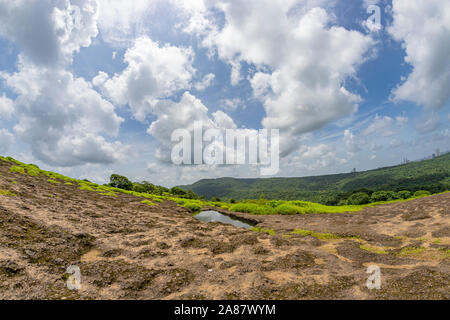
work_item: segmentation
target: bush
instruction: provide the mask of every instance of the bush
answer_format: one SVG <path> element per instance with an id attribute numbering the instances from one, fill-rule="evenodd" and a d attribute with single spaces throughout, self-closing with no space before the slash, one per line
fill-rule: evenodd
<path id="1" fill-rule="evenodd" d="M 407 199 L 411 198 L 412 195 L 410 191 L 406 191 L 407 190 L 403 191 L 399 191 L 397 194 L 397 197 L 400 199 Z"/>
<path id="2" fill-rule="evenodd" d="M 194 212 L 201 210 L 203 208 L 200 205 L 194 202 L 188 202 L 183 205 L 183 206 L 189 209 Z"/>
<path id="3" fill-rule="evenodd" d="M 112 187 L 130 191 L 133 189 L 133 184 L 127 177 L 118 175 L 119 174 L 112 174 L 110 177 L 110 184 L 108 184 Z"/>
<path id="4" fill-rule="evenodd" d="M 432 194 L 428 191 L 424 190 L 418 190 L 420 191 L 416 191 L 414 194 L 414 197 L 420 197 L 429 196 Z"/>
<path id="5" fill-rule="evenodd" d="M 11 166 L 9 170 L 10 172 L 15 173 L 25 174 L 25 169 L 23 167 L 17 166 Z"/>
<path id="6" fill-rule="evenodd" d="M 187 194 L 185 193 L 187 192 L 182 189 L 178 187 L 174 187 L 170 189 L 170 193 L 173 195 L 179 195 L 181 196 Z"/>
<path id="7" fill-rule="evenodd" d="M 347 200 L 347 205 L 361 205 L 370 203 L 370 198 L 368 194 L 363 192 L 359 192 L 350 196 Z"/>
<path id="8" fill-rule="evenodd" d="M 230 207 L 230 211 L 240 212 L 249 213 L 253 213 L 257 212 L 258 208 L 258 205 L 250 203 L 237 203 L 239 204 L 235 204 Z"/>
<path id="9" fill-rule="evenodd" d="M 371 200 L 372 202 L 391 201 L 399 198 L 397 196 L 393 191 L 376 191 L 378 192 L 374 192 L 371 196 Z"/>
<path id="10" fill-rule="evenodd" d="M 293 205 L 287 204 L 283 204 L 281 205 L 276 207 L 275 210 L 278 214 L 285 215 L 293 215 L 301 213 L 301 210 L 297 207 Z"/>

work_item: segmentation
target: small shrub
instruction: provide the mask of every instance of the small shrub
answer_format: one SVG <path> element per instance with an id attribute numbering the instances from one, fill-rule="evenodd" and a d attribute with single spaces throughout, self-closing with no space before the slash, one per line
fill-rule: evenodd
<path id="1" fill-rule="evenodd" d="M 55 180 L 49 179 L 47 181 L 50 183 L 55 184 L 59 184 L 61 183 Z"/>
<path id="2" fill-rule="evenodd" d="M 145 200 L 141 201 L 141 203 L 146 204 L 152 206 L 156 205 L 156 204 L 148 200 Z"/>
<path id="3" fill-rule="evenodd" d="M 422 197 L 429 196 L 432 194 L 428 191 L 424 190 L 418 190 L 420 191 L 416 191 L 414 194 L 414 197 Z"/>
<path id="4" fill-rule="evenodd" d="M 23 167 L 17 166 L 11 166 L 9 170 L 10 172 L 15 173 L 25 174 L 25 169 Z"/>
<path id="5" fill-rule="evenodd" d="M 371 196 L 371 201 L 374 202 L 391 201 L 397 199 L 397 195 L 392 191 L 376 191 L 378 192 L 374 192 Z"/>
<path id="6" fill-rule="evenodd" d="M 288 204 L 283 204 L 278 206 L 273 210 L 282 215 L 293 215 L 301 213 L 300 207 L 299 209 L 298 207 Z"/>
<path id="7" fill-rule="evenodd" d="M 362 192 L 358 192 L 350 196 L 347 200 L 347 204 L 350 205 L 361 205 L 370 203 L 370 198 L 367 193 Z"/>
<path id="8" fill-rule="evenodd" d="M 401 191 L 397 192 L 397 197 L 400 199 L 406 199 L 404 200 L 411 198 L 412 195 L 410 191 L 408 191 L 404 190 L 406 191 Z"/>
<path id="9" fill-rule="evenodd" d="M 110 177 L 110 186 L 113 187 L 130 191 L 133 189 L 133 184 L 127 177 L 116 174 L 112 174 Z"/>
<path id="10" fill-rule="evenodd" d="M 183 205 L 183 206 L 194 212 L 201 210 L 202 206 L 201 206 L 198 204 L 194 202 L 188 202 Z"/>

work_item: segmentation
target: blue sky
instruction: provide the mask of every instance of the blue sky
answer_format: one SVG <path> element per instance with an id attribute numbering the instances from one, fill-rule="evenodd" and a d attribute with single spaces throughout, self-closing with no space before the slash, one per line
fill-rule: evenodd
<path id="1" fill-rule="evenodd" d="M 182 128 L 191 129 L 194 121 L 202 121 L 215 128 L 280 129 L 282 154 L 280 176 L 304 176 L 363 170 L 398 164 L 404 156 L 412 160 L 428 157 L 437 150 L 450 151 L 450 3 L 444 0 L 415 1 L 399 0 L 264 0 L 130 1 L 115 0 L 11 1 L 0 0 L 0 153 L 75 177 L 104 183 L 112 172 L 124 174 L 135 180 L 147 180 L 167 186 L 190 183 L 200 179 L 226 176 L 241 177 L 259 177 L 258 168 L 251 166 L 174 166 L 169 160 L 171 131 Z M 375 4 L 380 10 L 381 28 L 373 28 L 367 8 Z"/>

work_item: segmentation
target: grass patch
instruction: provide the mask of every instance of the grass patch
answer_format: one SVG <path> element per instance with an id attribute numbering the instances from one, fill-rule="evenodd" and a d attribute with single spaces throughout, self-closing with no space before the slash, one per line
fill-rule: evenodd
<path id="1" fill-rule="evenodd" d="M 276 232 L 274 230 L 270 229 L 264 229 L 260 227 L 251 227 L 250 230 L 256 232 L 266 233 L 272 236 L 276 235 Z"/>
<path id="2" fill-rule="evenodd" d="M 5 196 L 16 196 L 16 194 L 8 190 L 6 190 L 0 189 L 0 195 Z"/>
<path id="3" fill-rule="evenodd" d="M 398 253 L 396 254 L 400 256 L 405 256 L 419 254 L 424 252 L 425 250 L 425 248 L 421 247 L 405 247 Z"/>
<path id="4" fill-rule="evenodd" d="M 202 209 L 202 206 L 200 204 L 193 202 L 189 201 L 191 202 L 187 202 L 183 204 L 183 207 L 187 208 L 192 211 L 194 212 L 198 211 Z"/>
<path id="5" fill-rule="evenodd" d="M 374 253 L 379 254 L 390 254 L 386 250 L 375 247 L 374 247 L 367 245 L 362 245 L 361 244 L 360 249 Z"/>
<path id="6" fill-rule="evenodd" d="M 148 200 L 144 200 L 142 201 L 141 202 L 141 203 L 152 206 L 155 206 L 156 204 Z"/>
<path id="7" fill-rule="evenodd" d="M 290 234 L 295 234 L 305 236 L 311 236 L 316 238 L 320 240 L 324 240 L 343 239 L 359 239 L 359 237 L 357 236 L 353 236 L 339 235 L 328 233 L 321 233 L 309 230 L 296 229 Z"/>
<path id="8" fill-rule="evenodd" d="M 9 170 L 10 172 L 15 173 L 25 174 L 25 169 L 23 167 L 17 166 L 11 166 Z"/>
<path id="9" fill-rule="evenodd" d="M 52 179 L 51 179 L 46 180 L 50 183 L 55 184 L 59 184 L 61 183 L 57 181 Z"/>
<path id="10" fill-rule="evenodd" d="M 99 193 L 99 195 L 106 196 L 117 197 L 116 193 L 112 192 L 106 192 L 104 193 Z"/>

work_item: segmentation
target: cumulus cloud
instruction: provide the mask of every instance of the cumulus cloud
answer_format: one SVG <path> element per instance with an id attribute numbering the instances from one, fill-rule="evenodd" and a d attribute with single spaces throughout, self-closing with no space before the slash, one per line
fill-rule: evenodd
<path id="1" fill-rule="evenodd" d="M 257 72 L 249 77 L 256 97 L 262 101 L 266 112 L 266 117 L 263 121 L 263 127 L 280 129 L 282 138 L 281 145 L 283 155 L 287 155 L 298 147 L 295 137 L 319 128 L 334 120 L 338 119 L 357 110 L 357 105 L 361 100 L 359 96 L 348 91 L 344 86 L 344 80 L 356 73 L 357 66 L 364 61 L 366 54 L 374 42 L 370 37 L 358 32 L 331 25 L 331 18 L 324 9 L 316 7 L 317 1 L 294 1 L 252 0 L 244 3 L 235 1 L 203 2 L 186 10 L 191 13 L 192 18 L 184 30 L 195 34 L 201 38 L 203 45 L 217 51 L 219 58 L 229 63 L 232 67 L 230 82 L 236 85 L 241 79 L 242 62 L 256 66 Z M 212 7 L 224 13 L 225 25 L 220 30 L 210 13 Z"/>
<path id="2" fill-rule="evenodd" d="M 14 1 L 0 0 L 0 34 L 19 45 L 23 50 L 24 55 L 34 63 L 38 65 L 50 66 L 71 63 L 73 52 L 78 52 L 81 47 L 87 47 L 91 44 L 92 38 L 96 37 L 98 33 L 97 25 L 98 5 L 96 1 L 92 0 L 20 0 Z"/>
<path id="3" fill-rule="evenodd" d="M 18 95 L 14 103 L 15 115 L 19 122 L 14 127 L 15 134 L 24 141 L 30 144 L 33 154 L 39 159 L 49 164 L 61 166 L 72 166 L 87 163 L 110 163 L 118 160 L 123 148 L 119 142 L 108 142 L 101 134 L 112 137 L 117 136 L 122 119 L 115 113 L 114 106 L 104 99 L 82 78 L 75 77 L 69 72 L 62 69 L 50 69 L 34 65 L 24 61 L 19 61 L 18 72 L 11 74 L 1 74 L 7 86 Z"/>
<path id="4" fill-rule="evenodd" d="M 98 76 L 93 79 L 93 83 L 101 88 L 106 95 L 115 103 L 121 105 L 129 104 L 135 118 L 140 121 L 145 121 L 147 115 L 154 112 L 155 105 L 161 100 L 169 98 L 177 91 L 190 88 L 192 78 L 196 70 L 192 67 L 193 57 L 193 53 L 192 49 L 159 44 L 145 36 L 137 39 L 132 47 L 127 50 L 124 57 L 124 61 L 127 65 L 124 71 L 119 74 L 115 74 L 112 78 L 108 78 L 105 73 L 100 72 Z"/>
<path id="5" fill-rule="evenodd" d="M 99 13 L 98 24 L 102 38 L 105 41 L 111 45 L 121 47 L 130 45 L 134 39 L 144 35 L 147 31 L 148 19 L 158 3 L 162 1 L 156 0 L 149 1 L 147 0 L 98 0 L 99 4 Z"/>
<path id="6" fill-rule="evenodd" d="M 170 156 L 172 147 L 171 136 L 173 131 L 177 129 L 185 129 L 191 132 L 194 130 L 194 124 L 197 120 L 202 123 L 204 129 L 215 128 L 231 129 L 236 127 L 233 121 L 228 115 L 221 111 L 214 112 L 212 120 L 208 115 L 208 108 L 198 99 L 188 92 L 185 92 L 179 102 L 167 100 L 161 101 L 156 104 L 154 113 L 159 118 L 151 124 L 147 131 L 151 135 L 156 138 L 160 145 L 157 156 L 160 161 L 166 162 L 170 162 Z"/>
<path id="7" fill-rule="evenodd" d="M 423 106 L 428 109 L 442 108 L 450 99 L 450 58 L 450 5 L 450 1 L 435 0 L 419 1 L 393 0 L 393 25 L 388 29 L 393 38 L 402 43 L 406 51 L 405 61 L 414 68 L 405 81 L 393 90 L 393 100 L 407 100 Z"/>
<path id="8" fill-rule="evenodd" d="M 14 143 L 15 139 L 12 133 L 5 129 L 0 129 L 0 154 L 5 154 L 9 150 L 11 145 Z"/>
<path id="9" fill-rule="evenodd" d="M 1 95 L 0 98 L 0 119 L 8 119 L 12 116 L 14 109 L 13 105 L 13 101 L 10 99 L 3 93 L 2 97 Z"/>

